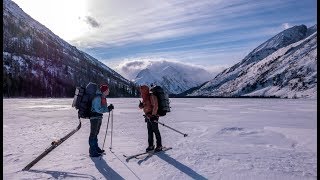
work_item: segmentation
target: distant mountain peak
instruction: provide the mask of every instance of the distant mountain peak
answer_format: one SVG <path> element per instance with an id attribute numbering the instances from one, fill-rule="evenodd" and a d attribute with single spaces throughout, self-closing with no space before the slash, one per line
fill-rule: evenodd
<path id="1" fill-rule="evenodd" d="M 162 61 L 160 62 L 151 63 L 147 68 L 141 70 L 137 75 L 134 80 L 135 83 L 140 84 L 145 84 L 149 85 L 152 84 L 156 84 L 162 86 L 168 93 L 173 94 L 178 94 L 190 88 L 197 86 L 210 79 L 212 76 L 211 74 L 203 69 L 196 67 L 188 66 L 183 64 L 175 63 L 168 61 Z"/>

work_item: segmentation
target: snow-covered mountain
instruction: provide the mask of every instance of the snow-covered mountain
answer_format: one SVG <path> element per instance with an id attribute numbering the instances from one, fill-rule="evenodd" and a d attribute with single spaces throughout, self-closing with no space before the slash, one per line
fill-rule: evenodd
<path id="1" fill-rule="evenodd" d="M 307 97 L 311 97 L 316 98 L 317 86 L 317 25 L 308 28 L 304 25 L 300 25 L 285 30 L 263 43 L 251 52 L 240 62 L 231 67 L 226 69 L 210 81 L 187 95 L 191 96 L 274 96 L 286 98 Z"/>
<path id="2" fill-rule="evenodd" d="M 162 86 L 168 93 L 173 94 L 178 94 L 187 90 L 193 87 L 198 86 L 207 81 L 212 79 L 213 75 L 207 71 L 199 67 L 197 67 L 180 63 L 167 61 L 156 61 L 151 63 L 145 68 L 140 71 L 134 79 L 133 81 L 138 84 L 156 84 Z"/>
<path id="3" fill-rule="evenodd" d="M 130 96 L 136 93 L 135 85 L 110 68 L 91 56 L 79 50 L 60 38 L 44 26 L 25 13 L 17 4 L 10 0 L 4 0 L 3 5 L 3 67 L 4 83 L 3 88 L 5 96 L 13 97 L 18 96 L 33 96 L 60 97 L 73 96 L 74 92 L 75 86 L 85 85 L 90 81 L 98 83 L 108 82 L 111 87 L 111 96 Z"/>

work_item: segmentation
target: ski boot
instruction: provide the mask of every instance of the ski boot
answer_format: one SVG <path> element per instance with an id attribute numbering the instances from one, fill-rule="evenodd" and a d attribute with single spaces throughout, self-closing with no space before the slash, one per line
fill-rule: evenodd
<path id="1" fill-rule="evenodd" d="M 146 148 L 146 152 L 154 150 L 154 146 L 148 146 L 150 147 Z"/>
<path id="2" fill-rule="evenodd" d="M 157 146 L 154 151 L 154 152 L 158 152 L 162 151 L 162 146 Z"/>

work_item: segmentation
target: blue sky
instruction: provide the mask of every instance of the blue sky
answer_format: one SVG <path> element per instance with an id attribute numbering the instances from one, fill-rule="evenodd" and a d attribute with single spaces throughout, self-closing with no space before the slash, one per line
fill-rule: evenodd
<path id="1" fill-rule="evenodd" d="M 14 0 L 24 11 L 45 25 L 55 33 L 73 45 L 91 55 L 111 67 L 115 67 L 124 62 L 145 59 L 165 59 L 194 64 L 208 68 L 213 67 L 230 66 L 238 62 L 257 46 L 283 30 L 292 26 L 303 24 L 310 26 L 316 24 L 317 4 L 316 0 L 238 0 L 141 0 L 137 1 L 129 0 L 75 0 L 57 0 L 53 1 L 45 0 Z M 52 3 L 48 7 L 48 2 Z"/>

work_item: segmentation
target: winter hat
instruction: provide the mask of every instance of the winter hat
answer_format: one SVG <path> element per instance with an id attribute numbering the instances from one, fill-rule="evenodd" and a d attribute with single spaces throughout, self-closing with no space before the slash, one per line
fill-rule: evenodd
<path id="1" fill-rule="evenodd" d="M 108 88 L 109 90 L 108 85 L 104 84 L 100 86 L 100 89 L 102 93 L 108 90 Z"/>

